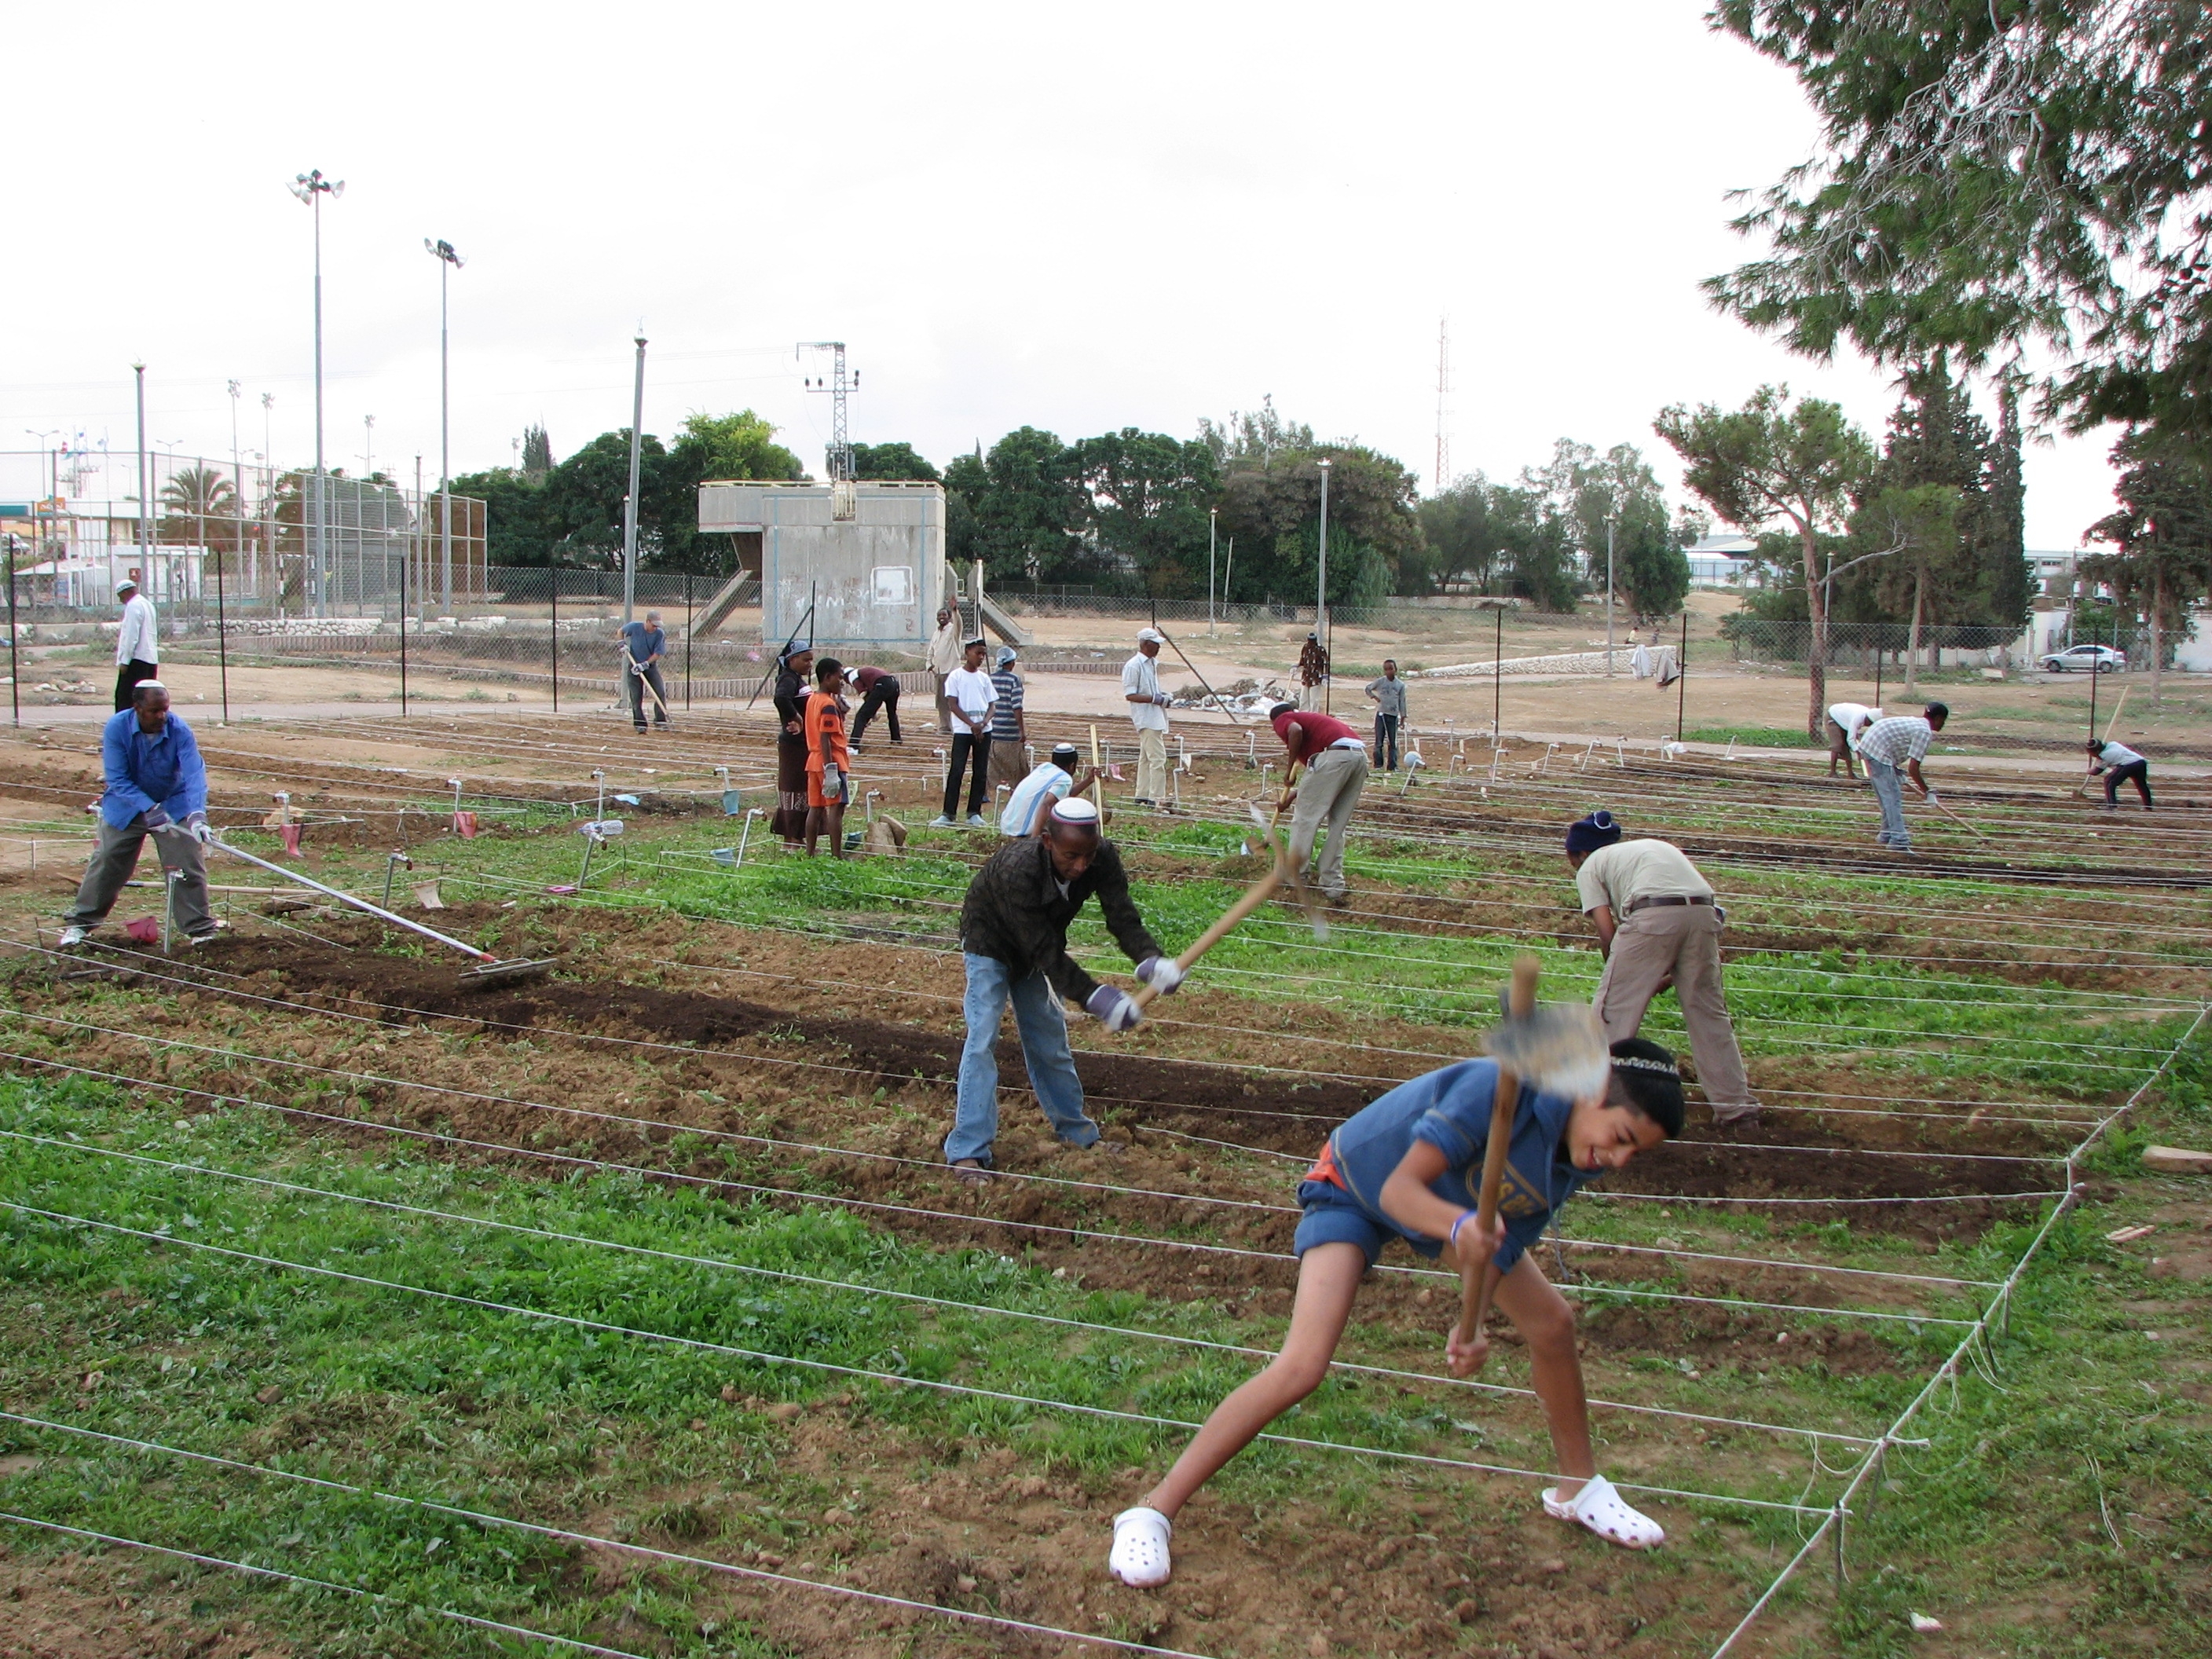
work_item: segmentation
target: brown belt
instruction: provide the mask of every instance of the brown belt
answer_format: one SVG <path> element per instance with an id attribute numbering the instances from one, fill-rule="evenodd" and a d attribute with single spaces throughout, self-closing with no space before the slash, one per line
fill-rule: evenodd
<path id="1" fill-rule="evenodd" d="M 1716 900 L 1711 896 L 1656 896 L 1641 898 L 1631 903 L 1623 913 L 1624 916 L 1632 915 L 1645 908 L 1662 906 L 1713 905 Z"/>

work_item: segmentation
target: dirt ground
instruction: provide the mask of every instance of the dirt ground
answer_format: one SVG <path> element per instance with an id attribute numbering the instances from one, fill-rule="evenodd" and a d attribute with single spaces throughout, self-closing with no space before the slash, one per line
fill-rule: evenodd
<path id="1" fill-rule="evenodd" d="M 77 1555 L 27 1557 L 0 1544 L 0 1659 L 290 1659 L 292 1646 L 257 1635 L 251 1623 L 237 1620 L 211 1626 L 191 1610 L 192 1595 L 175 1576 L 157 1571 L 159 1558 L 133 1559 Z"/>

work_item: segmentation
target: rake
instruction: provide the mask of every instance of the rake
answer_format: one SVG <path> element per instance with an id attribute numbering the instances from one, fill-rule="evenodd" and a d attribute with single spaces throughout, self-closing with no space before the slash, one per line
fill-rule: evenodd
<path id="1" fill-rule="evenodd" d="M 544 976 L 557 964 L 553 959 L 504 959 L 361 898 L 233 846 L 217 837 L 210 837 L 210 846 L 275 874 L 289 883 L 311 890 L 465 954 L 479 965 L 459 972 L 459 977 L 462 988 L 490 988 Z"/>

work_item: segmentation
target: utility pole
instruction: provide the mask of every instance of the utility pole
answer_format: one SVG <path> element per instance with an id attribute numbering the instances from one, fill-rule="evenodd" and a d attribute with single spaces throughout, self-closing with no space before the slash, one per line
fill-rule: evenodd
<path id="1" fill-rule="evenodd" d="M 1209 508 L 1209 636 L 1214 636 L 1218 632 L 1216 616 L 1215 561 L 1218 532 L 1218 508 Z"/>
<path id="2" fill-rule="evenodd" d="M 314 527 L 313 548 L 309 567 L 309 601 L 318 615 L 326 609 L 327 495 L 325 480 L 323 374 L 322 296 L 319 223 L 320 204 L 325 194 L 335 200 L 343 194 L 344 181 L 326 179 L 319 168 L 298 176 L 289 189 L 313 211 L 314 230 L 313 319 L 314 354 L 315 443 L 313 518 Z"/>
<path id="3" fill-rule="evenodd" d="M 150 581 L 150 539 L 149 517 L 149 476 L 145 417 L 144 362 L 137 362 L 132 365 L 136 381 L 137 499 L 137 544 L 141 556 L 140 582 Z M 111 554 L 110 585 L 112 589 L 112 558 Z"/>
<path id="4" fill-rule="evenodd" d="M 1606 605 L 1607 626 L 1607 646 L 1606 672 L 1608 678 L 1614 674 L 1614 579 L 1616 514 L 1607 520 L 1607 576 Z"/>
<path id="5" fill-rule="evenodd" d="M 281 615 L 282 583 L 277 580 L 281 567 L 277 549 L 276 489 L 276 474 L 273 456 L 272 428 L 274 394 L 264 391 L 260 399 L 264 418 L 264 447 L 263 452 L 265 519 L 263 550 L 267 553 L 267 573 L 270 592 L 264 597 L 274 600 Z M 260 562 L 256 560 L 254 590 L 259 595 Z"/>
<path id="6" fill-rule="evenodd" d="M 831 483 L 853 481 L 856 471 L 848 436 L 848 399 L 849 391 L 857 387 L 857 374 L 852 374 L 848 382 L 845 342 L 840 341 L 800 342 L 796 350 L 824 350 L 832 353 L 832 372 L 827 382 L 817 377 L 803 377 L 803 387 L 812 392 L 827 392 L 832 399 L 831 435 L 825 459 Z"/>
<path id="7" fill-rule="evenodd" d="M 1449 447 L 1447 396 L 1449 388 L 1448 316 L 1441 319 L 1439 328 L 1434 473 L 1431 488 L 1431 496 L 1443 495 L 1449 486 Z"/>
<path id="8" fill-rule="evenodd" d="M 641 332 L 635 339 L 636 350 L 633 421 L 629 465 L 629 488 L 625 503 L 623 619 L 625 625 L 633 620 L 637 555 L 638 496 L 640 480 L 643 380 L 647 340 Z"/>
<path id="9" fill-rule="evenodd" d="M 451 615 L 453 605 L 450 478 L 450 452 L 449 341 L 447 282 L 451 271 L 459 269 L 465 262 L 448 241 L 424 240 L 424 248 L 440 261 L 441 297 L 441 612 Z M 636 466 L 634 449 L 631 488 L 635 493 Z"/>

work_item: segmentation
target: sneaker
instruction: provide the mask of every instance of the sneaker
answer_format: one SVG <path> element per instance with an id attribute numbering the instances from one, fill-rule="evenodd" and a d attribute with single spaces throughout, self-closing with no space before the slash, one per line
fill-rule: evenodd
<path id="1" fill-rule="evenodd" d="M 966 820 L 968 827 L 979 829 L 988 827 L 988 820 L 981 813 L 970 813 Z"/>
<path id="2" fill-rule="evenodd" d="M 216 940 L 219 936 L 219 929 L 211 929 L 204 933 L 184 935 L 175 941 L 175 949 L 185 950 L 204 945 Z"/>
<path id="3" fill-rule="evenodd" d="M 941 829 L 955 827 L 952 820 L 945 815 L 940 814 L 932 819 L 927 827 L 933 829 Z"/>
<path id="4" fill-rule="evenodd" d="M 951 1167 L 957 1178 L 964 1184 L 981 1187 L 992 1179 L 992 1170 L 977 1158 L 965 1158 L 955 1162 Z"/>
<path id="5" fill-rule="evenodd" d="M 1133 805 L 1149 807 L 1156 806 L 1158 803 L 1150 798 L 1136 797 L 1133 800 Z"/>
<path id="6" fill-rule="evenodd" d="M 60 934 L 58 941 L 58 948 L 70 949 L 78 946 L 87 939 L 88 929 L 83 926 L 72 925 L 64 928 Z"/>

